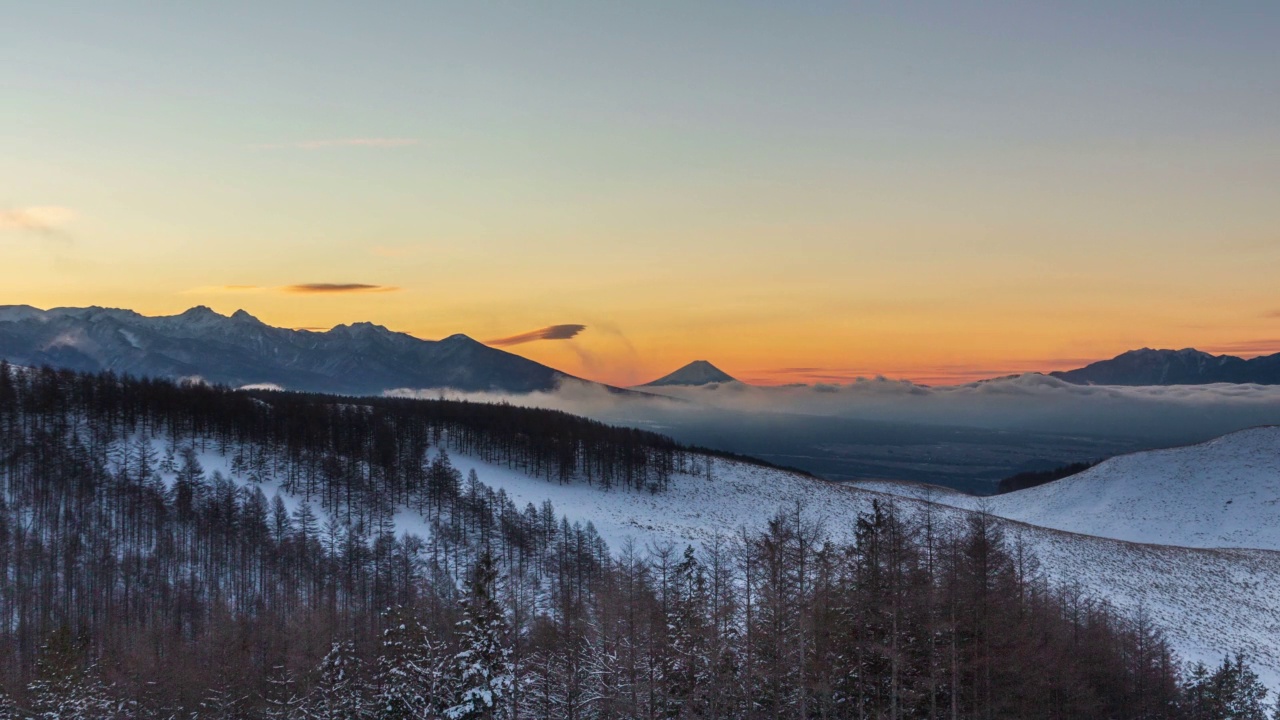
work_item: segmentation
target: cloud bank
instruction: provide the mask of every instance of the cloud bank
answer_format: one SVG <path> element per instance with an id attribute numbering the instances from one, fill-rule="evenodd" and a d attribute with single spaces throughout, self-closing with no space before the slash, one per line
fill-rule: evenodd
<path id="1" fill-rule="evenodd" d="M 851 383 L 763 387 L 732 383 L 694 387 L 653 388 L 655 394 L 618 394 L 590 384 L 566 381 L 557 391 L 519 395 L 402 389 L 388 393 L 399 396 L 430 398 L 445 397 L 482 402 L 499 402 L 561 410 L 609 422 L 671 431 L 678 436 L 680 428 L 715 426 L 733 418 L 772 418 L 779 423 L 826 418 L 906 425 L 921 425 L 1044 434 L 1134 438 L 1155 444 L 1189 443 L 1255 425 L 1280 424 L 1280 386 L 1220 384 L 1193 386 L 1128 387 L 1074 385 L 1045 375 L 1029 374 L 947 387 L 932 387 L 886 378 L 863 379 Z"/>
<path id="2" fill-rule="evenodd" d="M 773 412 L 891 422 L 1054 433 L 1170 437 L 1199 434 L 1199 429 L 1224 432 L 1257 424 L 1280 423 L 1280 386 L 1217 384 L 1212 385 L 1131 387 L 1074 385 L 1042 374 L 1028 374 L 945 387 L 929 387 L 887 378 L 862 379 L 848 384 L 820 384 L 770 388 L 731 384 L 693 388 L 662 388 L 663 394 L 735 412 Z"/>

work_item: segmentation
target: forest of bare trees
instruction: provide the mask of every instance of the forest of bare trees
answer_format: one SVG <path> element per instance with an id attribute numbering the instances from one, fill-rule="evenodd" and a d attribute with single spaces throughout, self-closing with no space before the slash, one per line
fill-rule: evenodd
<path id="1" fill-rule="evenodd" d="M 703 547 L 606 545 L 590 524 L 571 523 L 549 504 L 518 506 L 475 474 L 463 478 L 449 459 L 464 453 L 556 483 L 588 483 L 617 492 L 661 492 L 674 474 L 711 472 L 712 460 L 655 434 L 614 428 L 559 413 L 465 403 L 246 393 L 213 387 L 0 365 L 0 718 L 893 718 L 1079 718 L 1264 719 L 1265 693 L 1243 658 L 1226 658 L 1218 668 L 1183 668 L 1152 623 L 1045 580 L 1027 550 L 1006 539 L 1000 520 L 978 513 L 956 526 L 882 504 L 857 519 L 852 542 L 839 542 L 800 508 L 782 508 L 764 528 L 729 528 Z M 423 518 L 424 533 L 397 532 L 396 515 L 408 511 Z"/>

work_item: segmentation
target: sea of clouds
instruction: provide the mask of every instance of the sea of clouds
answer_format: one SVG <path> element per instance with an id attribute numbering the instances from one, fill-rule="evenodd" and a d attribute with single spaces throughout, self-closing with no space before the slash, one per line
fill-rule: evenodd
<path id="1" fill-rule="evenodd" d="M 933 387 L 884 378 L 862 379 L 846 384 L 793 385 L 769 387 L 730 383 L 693 387 L 665 387 L 651 390 L 650 394 L 613 392 L 600 386 L 568 381 L 554 391 L 516 395 L 493 393 L 464 393 L 448 390 L 395 389 L 387 394 L 404 397 L 445 398 L 555 409 L 611 422 L 660 428 L 668 425 L 722 421 L 726 415 L 770 413 L 793 416 L 842 418 L 905 424 L 939 425 L 1028 432 L 1145 438 L 1158 442 L 1190 442 L 1257 425 L 1280 424 L 1280 386 L 1237 384 L 1126 387 L 1075 385 L 1041 374 L 1027 374 L 953 386 Z"/>

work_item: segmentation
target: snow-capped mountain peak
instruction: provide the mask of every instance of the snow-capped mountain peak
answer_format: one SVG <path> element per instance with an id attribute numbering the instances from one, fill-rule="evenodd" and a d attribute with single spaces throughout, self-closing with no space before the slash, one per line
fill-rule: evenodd
<path id="1" fill-rule="evenodd" d="M 696 360 L 663 377 L 646 384 L 641 387 L 670 386 L 697 386 L 720 383 L 739 382 L 735 379 L 706 360 Z"/>

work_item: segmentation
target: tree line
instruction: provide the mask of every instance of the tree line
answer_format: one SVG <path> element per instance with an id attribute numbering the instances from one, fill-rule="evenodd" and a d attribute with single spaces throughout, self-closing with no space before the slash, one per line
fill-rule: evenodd
<path id="1" fill-rule="evenodd" d="M 996 494 L 1003 494 L 1035 487 L 1078 474 L 1088 470 L 1098 464 L 1096 461 L 1087 461 L 1072 463 L 1047 470 L 1033 471 L 1024 471 L 1001 479 L 997 486 Z"/>
<path id="2" fill-rule="evenodd" d="M 203 443 L 253 443 L 286 453 L 304 474 L 315 475 L 324 457 L 359 457 L 373 463 L 373 471 L 392 481 L 421 464 L 423 450 L 446 436 L 450 448 L 534 476 L 566 482 L 572 479 L 599 486 L 661 491 L 672 473 L 689 471 L 689 463 L 708 454 L 730 457 L 724 453 L 688 448 L 663 435 L 636 429 L 612 426 L 558 411 L 444 399 L 424 401 L 384 397 L 345 398 L 331 395 L 235 390 L 226 387 L 102 373 L 92 374 L 46 368 L 19 371 L 0 365 L 0 400 L 33 417 L 78 416 L 98 436 L 109 436 L 122 430 L 164 434 L 172 438 L 200 437 Z"/>
<path id="3" fill-rule="evenodd" d="M 657 470 L 715 475 L 712 460 L 645 435 L 616 434 L 551 414 L 450 405 L 421 409 L 408 400 L 381 406 L 277 394 L 251 396 L 214 388 L 0 367 L 0 718 L 937 718 L 1261 718 L 1267 695 L 1242 657 L 1185 670 L 1149 619 L 1124 615 L 1072 588 L 1050 586 L 1027 551 L 991 515 L 973 514 L 959 524 L 877 503 L 859 517 L 847 543 L 795 508 L 782 509 L 765 527 L 734 529 L 698 548 L 663 543 L 610 549 L 590 524 L 571 523 L 549 503 L 519 507 L 503 492 L 455 469 L 449 454 L 467 453 L 555 482 L 588 482 L 611 491 L 659 491 Z M 552 459 L 579 440 L 568 476 Z M 625 458 L 639 448 L 653 455 L 625 470 Z"/>

